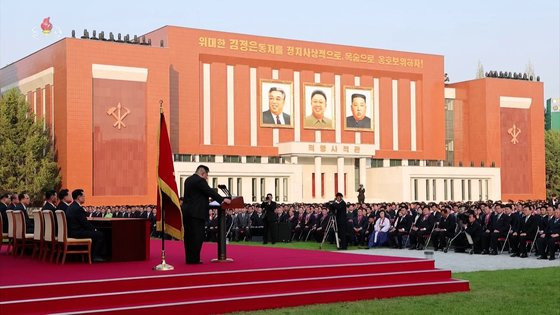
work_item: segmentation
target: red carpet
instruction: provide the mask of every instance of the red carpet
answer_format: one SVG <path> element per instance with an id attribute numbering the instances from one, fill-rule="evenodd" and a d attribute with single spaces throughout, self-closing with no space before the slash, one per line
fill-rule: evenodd
<path id="1" fill-rule="evenodd" d="M 137 262 L 86 264 L 75 262 L 59 265 L 40 262 L 29 257 L 13 257 L 0 252 L 0 314 L 32 314 L 66 312 L 75 313 L 100 312 L 153 313 L 193 313 L 198 314 L 217 313 L 353 300 L 462 291 L 469 290 L 468 282 L 453 280 L 449 271 L 434 269 L 434 262 L 430 260 L 331 252 L 234 245 L 228 246 L 228 255 L 236 262 L 215 264 L 209 261 L 216 256 L 216 244 L 205 242 L 202 255 L 203 265 L 184 265 L 184 250 L 181 242 L 166 241 L 166 261 L 176 267 L 172 272 L 154 272 L 151 268 L 160 262 L 160 242 L 153 240 L 151 261 Z"/>

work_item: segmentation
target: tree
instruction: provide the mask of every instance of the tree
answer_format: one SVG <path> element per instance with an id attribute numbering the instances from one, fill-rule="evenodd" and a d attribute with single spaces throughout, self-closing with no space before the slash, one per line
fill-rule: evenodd
<path id="1" fill-rule="evenodd" d="M 476 79 L 480 79 L 485 77 L 484 70 L 483 66 L 480 60 L 478 62 L 476 77 Z"/>
<path id="2" fill-rule="evenodd" d="M 556 196 L 560 195 L 560 132 L 553 130 L 545 131 L 545 150 L 546 172 L 546 181 L 547 197 L 551 197 L 554 193 Z"/>
<path id="3" fill-rule="evenodd" d="M 27 193 L 35 205 L 40 204 L 43 198 L 44 191 L 55 188 L 60 182 L 59 169 L 54 157 L 48 131 L 43 128 L 43 119 L 36 119 L 24 97 L 15 87 L 3 94 L 0 99 L 0 191 L 16 193 Z"/>

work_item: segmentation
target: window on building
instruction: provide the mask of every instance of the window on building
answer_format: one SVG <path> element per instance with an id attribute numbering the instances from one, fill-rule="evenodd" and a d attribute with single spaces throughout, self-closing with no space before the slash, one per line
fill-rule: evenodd
<path id="1" fill-rule="evenodd" d="M 360 159 L 356 158 L 355 160 L 354 158 L 354 187 L 358 187 L 361 182 L 360 173 Z"/>
<path id="2" fill-rule="evenodd" d="M 246 159 L 246 163 L 261 163 L 261 156 L 247 156 Z"/>
<path id="3" fill-rule="evenodd" d="M 454 125 L 454 99 L 445 99 L 445 145 L 446 159 L 444 164 L 450 166 L 454 166 L 454 130 L 455 132 Z"/>
<path id="4" fill-rule="evenodd" d="M 243 195 L 242 184 L 242 178 L 237 178 L 237 185 L 236 190 L 237 196 L 241 196 Z"/>
<path id="5" fill-rule="evenodd" d="M 483 200 L 489 200 L 489 181 L 487 178 L 485 181 L 485 188 L 486 186 L 485 193 L 485 199 Z"/>
<path id="6" fill-rule="evenodd" d="M 213 188 L 217 188 L 218 184 L 218 178 L 214 177 L 213 179 L 212 177 L 212 186 Z"/>
<path id="7" fill-rule="evenodd" d="M 228 183 L 227 187 L 230 193 L 233 194 L 234 194 L 233 187 L 233 178 L 228 178 Z"/>
<path id="8" fill-rule="evenodd" d="M 437 199 L 436 191 L 437 192 L 436 186 L 437 184 L 436 179 L 433 179 L 432 182 L 432 192 L 433 198 L 432 200 L 436 201 Z"/>
<path id="9" fill-rule="evenodd" d="M 324 197 L 325 195 L 325 173 L 321 173 L 321 197 Z"/>
<path id="10" fill-rule="evenodd" d="M 334 173 L 334 191 L 335 193 L 339 192 L 338 187 L 338 173 Z"/>
<path id="11" fill-rule="evenodd" d="M 426 201 L 430 200 L 430 183 L 429 185 L 430 180 L 429 179 L 425 179 L 426 193 Z"/>
<path id="12" fill-rule="evenodd" d="M 426 160 L 426 166 L 428 166 L 435 167 L 440 166 L 440 161 L 438 160 Z"/>
<path id="13" fill-rule="evenodd" d="M 448 199 L 448 180 L 446 179 L 444 179 L 444 200 L 447 201 Z"/>
<path id="14" fill-rule="evenodd" d="M 413 181 L 414 185 L 414 200 L 417 201 L 418 201 L 418 179 L 414 179 Z"/>
<path id="15" fill-rule="evenodd" d="M 268 158 L 268 163 L 271 164 L 280 164 L 282 160 L 280 157 L 277 156 L 273 156 Z"/>
<path id="16" fill-rule="evenodd" d="M 378 168 L 383 167 L 383 159 L 371 159 L 371 167 L 374 168 Z"/>
<path id="17" fill-rule="evenodd" d="M 190 154 L 173 154 L 173 158 L 175 162 L 192 162 L 193 160 L 193 156 Z"/>
<path id="18" fill-rule="evenodd" d="M 199 157 L 199 161 L 202 162 L 215 162 L 215 155 L 200 155 Z"/>
<path id="19" fill-rule="evenodd" d="M 255 202 L 257 201 L 257 180 L 256 178 L 252 178 L 252 201 Z"/>
<path id="20" fill-rule="evenodd" d="M 347 173 L 344 173 L 344 196 L 348 195 L 347 194 L 347 186 L 348 188 L 347 181 Z"/>
<path id="21" fill-rule="evenodd" d="M 287 202 L 288 200 L 288 178 L 283 178 L 283 202 Z"/>
<path id="22" fill-rule="evenodd" d="M 452 179 L 450 179 L 450 200 L 454 201 L 454 180 Z"/>
<path id="23" fill-rule="evenodd" d="M 312 173 L 312 198 L 315 198 L 316 194 L 315 190 L 316 178 L 315 180 L 316 174 L 317 173 Z"/>
<path id="24" fill-rule="evenodd" d="M 402 160 L 400 159 L 390 159 L 390 165 L 391 167 L 402 166 Z"/>
<path id="25" fill-rule="evenodd" d="M 471 187 L 471 180 L 468 180 L 468 199 L 469 201 L 472 200 Z"/>
<path id="26" fill-rule="evenodd" d="M 478 180 L 479 186 L 479 201 L 482 201 L 483 199 L 483 186 L 482 179 L 480 179 Z"/>
<path id="27" fill-rule="evenodd" d="M 280 180 L 279 178 L 275 178 L 275 201 L 277 201 L 278 203 L 280 196 L 279 198 L 280 194 Z"/>
<path id="28" fill-rule="evenodd" d="M 223 160 L 224 163 L 241 163 L 241 157 L 237 155 L 224 155 Z"/>
<path id="29" fill-rule="evenodd" d="M 463 201 L 465 201 L 466 193 L 465 185 L 465 181 L 463 178 L 461 181 L 462 200 Z"/>
<path id="30" fill-rule="evenodd" d="M 414 160 L 408 160 L 408 166 L 420 166 L 420 160 L 416 160 L 412 159 Z"/>
<path id="31" fill-rule="evenodd" d="M 261 201 L 264 201 L 265 199 L 265 193 L 266 195 L 265 191 L 266 187 L 265 186 L 265 178 L 261 178 L 260 181 L 260 191 L 261 189 L 260 193 Z"/>

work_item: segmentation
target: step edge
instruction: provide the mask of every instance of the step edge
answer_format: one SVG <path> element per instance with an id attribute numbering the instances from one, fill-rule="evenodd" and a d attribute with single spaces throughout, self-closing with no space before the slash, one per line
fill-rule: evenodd
<path id="1" fill-rule="evenodd" d="M 340 292 L 346 292 L 362 290 L 374 290 L 390 288 L 429 286 L 470 283 L 466 280 L 452 279 L 447 281 L 426 282 L 409 284 L 386 285 L 378 286 L 355 287 L 347 288 L 341 288 L 325 290 L 303 291 L 284 293 L 260 295 L 255 295 L 238 297 L 211 299 L 195 301 L 177 302 L 142 305 L 90 310 L 83 310 L 70 312 L 52 313 L 53 315 L 80 314 L 87 314 L 105 312 L 112 312 L 136 309 L 147 309 L 172 306 L 189 305 L 207 303 L 224 302 L 238 300 L 261 299 L 276 297 L 288 297 L 293 296 L 318 294 Z"/>

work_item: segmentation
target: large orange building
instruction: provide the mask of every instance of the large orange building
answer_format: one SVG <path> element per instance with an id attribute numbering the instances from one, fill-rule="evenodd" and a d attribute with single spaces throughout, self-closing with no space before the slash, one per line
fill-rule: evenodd
<path id="1" fill-rule="evenodd" d="M 347 200 L 355 201 L 357 185 L 362 184 L 366 187 L 366 201 L 420 201 L 507 199 L 541 199 L 545 197 L 543 115 L 543 85 L 539 82 L 489 78 L 444 85 L 444 56 L 309 42 L 166 26 L 145 35 L 152 45 L 133 44 L 106 40 L 65 38 L 0 70 L 0 87 L 2 92 L 15 87 L 25 94 L 32 110 L 45 120 L 45 127 L 51 130 L 65 188 L 85 188 L 90 204 L 142 204 L 155 202 L 157 137 L 160 99 L 168 121 L 178 183 L 191 174 L 199 163 L 207 164 L 211 170 L 211 185 L 226 184 L 234 194 L 243 195 L 246 201 L 259 201 L 269 191 L 281 202 L 318 202 L 332 199 L 337 190 L 347 194 Z"/>

